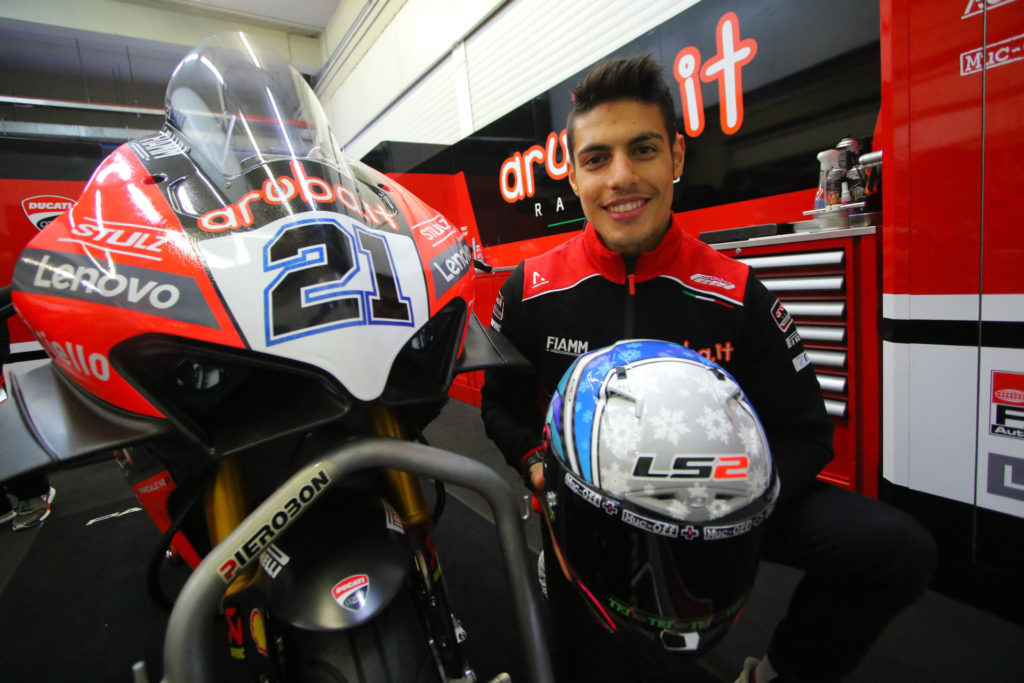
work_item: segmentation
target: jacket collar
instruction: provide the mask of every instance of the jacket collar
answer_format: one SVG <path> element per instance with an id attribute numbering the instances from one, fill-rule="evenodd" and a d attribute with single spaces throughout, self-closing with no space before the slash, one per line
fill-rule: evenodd
<path id="1" fill-rule="evenodd" d="M 678 215 L 672 214 L 670 226 L 658 245 L 653 251 L 641 253 L 636 263 L 635 276 L 638 283 L 657 277 L 667 271 L 679 253 L 684 239 L 682 227 Z M 583 247 L 588 260 L 593 268 L 604 278 L 618 284 L 624 284 L 626 279 L 624 261 L 622 255 L 607 248 L 601 241 L 596 230 L 588 221 L 583 232 Z"/>

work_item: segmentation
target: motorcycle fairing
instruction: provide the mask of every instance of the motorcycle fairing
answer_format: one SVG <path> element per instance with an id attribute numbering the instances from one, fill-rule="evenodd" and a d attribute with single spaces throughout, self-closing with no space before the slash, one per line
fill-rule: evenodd
<path id="1" fill-rule="evenodd" d="M 30 368 L 9 367 L 4 370 L 7 374 L 8 397 L 0 402 L 0 432 L 3 436 L 0 463 L 0 482 L 37 469 L 51 468 L 77 458 L 127 445 L 167 433 L 169 426 L 163 421 L 148 419 L 108 409 L 104 411 L 91 400 L 83 397 L 83 392 L 57 370 L 52 360 Z"/>
<path id="2" fill-rule="evenodd" d="M 355 181 L 331 167 L 310 161 L 276 160 L 244 174 L 225 191 L 205 183 L 172 131 L 119 147 L 97 170 L 77 204 L 32 241 L 15 270 L 15 302 L 32 331 L 70 377 L 92 393 L 118 407 L 147 415 L 163 415 L 111 366 L 108 352 L 120 341 L 148 333 L 164 333 L 309 362 L 331 373 L 354 397 L 370 401 L 382 393 L 394 357 L 426 321 L 456 297 L 472 303 L 472 274 L 467 245 L 458 230 L 397 184 L 360 165 Z M 253 225 L 204 230 L 199 221 L 235 198 L 247 211 Z M 334 204 L 304 201 L 300 180 L 308 197 L 328 184 L 323 177 L 333 180 Z M 281 194 L 253 197 L 259 177 L 267 189 L 277 186 Z M 285 197 L 295 194 L 289 201 L 268 202 L 266 196 Z"/>
<path id="3" fill-rule="evenodd" d="M 201 169 L 185 155 L 187 148 L 173 129 L 168 128 L 156 135 L 131 143 L 133 150 L 151 174 L 170 178 L 160 185 L 166 199 L 176 212 L 185 232 L 198 242 L 228 233 L 238 233 L 260 228 L 281 218 L 308 212 L 335 212 L 347 216 L 370 230 L 411 237 L 416 245 L 422 271 L 432 273 L 427 279 L 431 315 L 439 311 L 455 296 L 461 296 L 472 304 L 472 287 L 465 286 L 472 267 L 471 250 L 460 230 L 395 181 L 354 160 L 337 166 L 313 159 L 272 159 L 219 185 L 205 179 Z"/>
<path id="4" fill-rule="evenodd" d="M 110 349 L 121 340 L 150 332 L 161 332 L 234 347 L 243 347 L 228 311 L 224 308 L 191 242 L 157 187 L 157 183 L 127 146 L 120 146 L 97 168 L 75 206 L 53 221 L 30 242 L 15 265 L 13 299 L 18 312 L 39 341 L 65 374 L 92 394 L 113 405 L 136 413 L 158 417 L 162 415 L 110 366 Z"/>

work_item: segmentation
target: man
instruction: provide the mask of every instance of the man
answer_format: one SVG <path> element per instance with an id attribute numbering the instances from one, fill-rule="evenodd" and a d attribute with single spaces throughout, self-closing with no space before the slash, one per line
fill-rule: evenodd
<path id="1" fill-rule="evenodd" d="M 486 373 L 481 410 L 487 432 L 533 490 L 543 490 L 541 430 L 544 408 L 560 376 L 574 359 L 565 348 L 593 350 L 627 338 L 663 339 L 703 351 L 735 377 L 758 411 L 772 449 L 781 484 L 778 506 L 766 525 L 762 556 L 806 571 L 763 659 L 748 658 L 738 681 L 834 681 L 851 671 L 889 620 L 925 592 L 935 564 L 934 541 L 918 523 L 894 508 L 819 481 L 816 476 L 832 457 L 832 423 L 825 412 L 818 382 L 785 308 L 744 265 L 718 253 L 686 234 L 671 210 L 673 183 L 683 172 L 684 142 L 676 133 L 674 106 L 659 65 L 648 57 L 610 60 L 595 67 L 575 90 L 567 125 L 570 160 L 569 180 L 588 221 L 584 231 L 556 249 L 521 263 L 506 281 L 495 304 L 492 327 L 507 337 L 533 363 L 533 374 L 499 369 Z M 615 639 L 581 624 L 588 618 L 547 551 L 546 573 L 555 639 L 556 667 L 563 680 L 616 680 L 615 662 L 629 662 L 629 652 L 616 651 Z M 657 678 L 663 669 L 656 665 L 632 679 Z M 598 657 L 605 661 L 582 676 L 580 667 Z"/>

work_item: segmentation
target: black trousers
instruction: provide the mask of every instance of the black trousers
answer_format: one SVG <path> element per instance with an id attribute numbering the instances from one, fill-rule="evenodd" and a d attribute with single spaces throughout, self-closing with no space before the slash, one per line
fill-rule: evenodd
<path id="1" fill-rule="evenodd" d="M 925 593 L 934 571 L 937 555 L 934 540 L 923 526 L 904 512 L 879 501 L 818 481 L 805 492 L 777 508 L 766 524 L 761 558 L 805 571 L 792 596 L 786 615 L 778 624 L 767 651 L 773 666 L 787 682 L 822 683 L 837 681 L 853 670 L 891 619 Z M 562 576 L 545 537 L 545 556 L 556 675 L 560 681 L 683 681 L 690 664 L 667 655 L 629 647 L 618 635 L 609 635 L 599 627 L 573 588 Z"/>

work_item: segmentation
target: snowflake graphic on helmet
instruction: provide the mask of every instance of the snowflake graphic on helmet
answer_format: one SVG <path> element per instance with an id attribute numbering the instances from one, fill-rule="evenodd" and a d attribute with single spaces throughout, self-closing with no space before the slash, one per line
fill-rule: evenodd
<path id="1" fill-rule="evenodd" d="M 617 359 L 625 363 L 631 362 L 639 359 L 642 355 L 641 351 L 637 348 L 632 348 L 628 347 L 620 352 Z"/>
<path id="2" fill-rule="evenodd" d="M 670 410 L 666 408 L 660 408 L 658 414 L 648 419 L 654 430 L 654 439 L 663 439 L 675 445 L 679 443 L 680 439 L 691 431 L 685 422 L 684 410 Z"/>
<path id="3" fill-rule="evenodd" d="M 669 514 L 678 519 L 685 520 L 689 518 L 691 514 L 691 508 L 689 504 L 677 499 L 673 499 L 667 507 Z"/>
<path id="4" fill-rule="evenodd" d="M 633 372 L 621 383 L 635 396 L 642 396 L 652 394 L 659 394 L 661 390 L 660 382 L 657 377 L 646 374 L 641 375 L 637 373 Z"/>
<path id="5" fill-rule="evenodd" d="M 620 496 L 630 490 L 629 489 L 630 474 L 617 463 L 602 471 L 601 487 L 609 493 Z"/>
<path id="6" fill-rule="evenodd" d="M 700 393 L 707 395 L 719 402 L 731 396 L 736 391 L 737 386 L 722 375 L 715 373 L 703 373 L 698 377 L 697 384 L 697 388 Z"/>
<path id="7" fill-rule="evenodd" d="M 702 415 L 696 420 L 705 430 L 706 436 L 709 441 L 713 441 L 717 440 L 728 444 L 729 437 L 733 432 L 733 427 L 724 410 L 705 406 Z"/>
<path id="8" fill-rule="evenodd" d="M 739 429 L 739 437 L 746 453 L 750 455 L 761 455 L 763 451 L 762 444 L 762 437 L 758 429 L 752 424 L 748 424 Z"/>
<path id="9" fill-rule="evenodd" d="M 685 489 L 691 500 L 691 506 L 702 506 L 709 496 L 709 492 L 707 487 L 703 485 L 695 485 Z"/>
<path id="10" fill-rule="evenodd" d="M 711 519 L 717 519 L 726 515 L 732 511 L 733 507 L 727 500 L 717 499 L 710 503 L 707 507 L 708 514 Z"/>
<path id="11" fill-rule="evenodd" d="M 630 453 L 635 450 L 641 436 L 641 425 L 632 410 L 623 408 L 617 409 L 608 408 L 603 417 L 601 429 L 601 438 L 603 442 L 611 451 L 615 455 L 620 458 L 626 457 Z"/>

